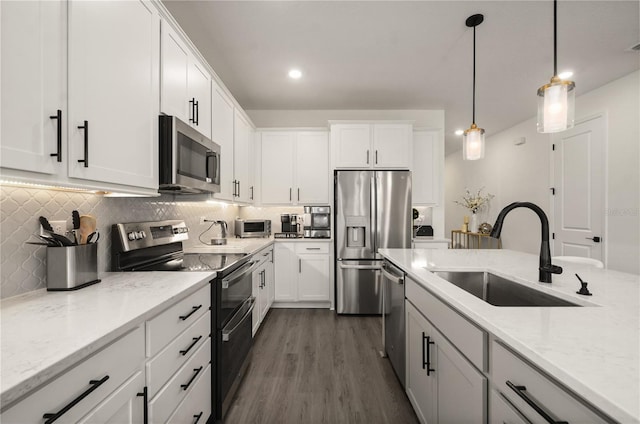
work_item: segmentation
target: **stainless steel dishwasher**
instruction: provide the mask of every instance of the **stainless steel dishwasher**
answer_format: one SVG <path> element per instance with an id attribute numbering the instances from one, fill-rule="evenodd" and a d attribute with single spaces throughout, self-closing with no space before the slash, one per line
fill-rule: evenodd
<path id="1" fill-rule="evenodd" d="M 383 318 L 384 346 L 388 357 L 397 376 L 403 387 L 405 387 L 405 287 L 405 273 L 390 262 L 386 260 L 383 263 L 381 271 L 384 296 L 383 307 Z"/>

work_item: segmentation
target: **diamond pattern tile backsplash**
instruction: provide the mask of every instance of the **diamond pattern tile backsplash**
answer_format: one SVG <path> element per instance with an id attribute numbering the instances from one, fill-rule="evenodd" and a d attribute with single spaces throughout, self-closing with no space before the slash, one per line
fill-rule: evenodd
<path id="1" fill-rule="evenodd" d="M 99 273 L 110 271 L 111 225 L 115 223 L 172 219 L 184 219 L 190 230 L 190 239 L 185 245 L 198 245 L 198 235 L 209 228 L 209 224 L 199 225 L 200 216 L 209 219 L 224 220 L 228 222 L 230 234 L 233 234 L 233 222 L 239 215 L 241 208 L 231 205 L 198 201 L 187 201 L 172 195 L 165 195 L 155 198 L 111 198 L 90 194 L 0 186 L 0 298 L 6 298 L 46 287 L 46 247 L 24 244 L 28 240 L 37 241 L 32 235 L 39 232 L 38 216 L 43 216 L 51 220 L 67 220 L 68 226 L 72 226 L 71 215 L 72 210 L 77 210 L 82 214 L 90 214 L 96 216 L 100 235 L 98 246 L 98 261 Z M 219 236 L 219 227 L 215 226 L 202 238 L 207 239 Z"/>

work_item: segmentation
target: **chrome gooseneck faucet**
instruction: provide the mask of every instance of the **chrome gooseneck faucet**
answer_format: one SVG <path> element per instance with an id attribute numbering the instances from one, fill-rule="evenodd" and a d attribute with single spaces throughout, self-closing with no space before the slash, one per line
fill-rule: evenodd
<path id="1" fill-rule="evenodd" d="M 549 241 L 549 229 L 548 218 L 542 209 L 538 206 L 529 202 L 514 202 L 502 209 L 498 216 L 491 232 L 490 236 L 494 238 L 499 238 L 501 233 L 503 223 L 506 216 L 511 210 L 522 207 L 533 210 L 538 216 L 541 222 L 541 242 L 539 262 L 539 281 L 545 283 L 552 283 L 552 274 L 561 274 L 563 270 L 560 266 L 552 265 L 551 260 Z"/>

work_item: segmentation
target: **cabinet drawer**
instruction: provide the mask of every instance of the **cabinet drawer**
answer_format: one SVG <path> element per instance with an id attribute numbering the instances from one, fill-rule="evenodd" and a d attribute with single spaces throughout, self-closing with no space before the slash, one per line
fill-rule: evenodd
<path id="1" fill-rule="evenodd" d="M 532 407 L 522 398 L 526 396 L 557 421 L 593 423 L 603 423 L 608 422 L 591 410 L 582 400 L 566 391 L 527 363 L 508 350 L 500 343 L 494 341 L 492 345 L 491 366 L 493 380 L 498 390 L 529 420 L 535 423 L 539 422 L 544 423 L 543 416 Z M 513 388 L 509 386 L 507 382 L 513 384 Z"/>
<path id="2" fill-rule="evenodd" d="M 210 283 L 198 291 L 180 301 L 146 323 L 147 337 L 147 357 L 152 357 L 157 354 L 160 350 L 201 316 L 208 311 L 211 304 L 211 300 Z"/>
<path id="3" fill-rule="evenodd" d="M 146 399 L 144 396 L 144 373 L 140 371 L 128 380 L 92 411 L 81 420 L 77 424 L 125 423 L 128 424 L 144 423 L 144 411 Z"/>
<path id="4" fill-rule="evenodd" d="M 211 414 L 212 400 L 211 383 L 210 385 L 212 366 L 207 366 L 203 376 L 195 384 L 194 388 L 188 394 L 166 423 L 179 423 L 202 424 L 206 423 L 208 418 Z"/>
<path id="5" fill-rule="evenodd" d="M 489 424 L 529 424 L 529 421 L 524 418 L 500 393 L 492 390 L 490 400 L 490 411 Z"/>
<path id="6" fill-rule="evenodd" d="M 89 393 L 59 418 L 56 423 L 76 422 L 127 380 L 132 374 L 141 369 L 144 358 L 144 335 L 142 327 L 138 327 L 107 347 L 72 368 L 67 372 L 46 385 L 2 414 L 2 421 L 6 423 L 44 423 L 43 415 L 49 413 L 57 413 L 87 392 Z"/>
<path id="7" fill-rule="evenodd" d="M 190 327 L 181 334 L 156 356 L 147 362 L 147 382 L 149 398 L 153 398 L 158 391 L 177 369 L 181 367 L 197 350 L 201 346 L 210 338 L 211 318 L 211 314 L 208 310 L 207 313 L 203 315 Z"/>
<path id="8" fill-rule="evenodd" d="M 330 243 L 310 242 L 309 243 L 305 242 L 296 243 L 295 250 L 296 253 L 301 254 L 309 253 L 310 254 L 325 253 L 329 253 L 329 249 Z"/>
<path id="9" fill-rule="evenodd" d="M 211 383 L 210 375 L 205 372 L 211 360 L 211 344 L 210 339 L 208 339 L 188 361 L 187 361 L 150 402 L 150 422 L 155 423 L 161 423 L 166 422 L 171 413 L 176 407 L 188 394 L 193 392 L 196 386 L 203 384 L 210 387 Z M 203 379 L 205 383 L 201 383 Z"/>
<path id="10" fill-rule="evenodd" d="M 452 344 L 458 348 L 478 369 L 486 371 L 486 357 L 485 357 L 487 334 L 421 286 L 410 278 L 406 278 L 406 298 L 414 304 L 441 333 L 445 334 Z"/>

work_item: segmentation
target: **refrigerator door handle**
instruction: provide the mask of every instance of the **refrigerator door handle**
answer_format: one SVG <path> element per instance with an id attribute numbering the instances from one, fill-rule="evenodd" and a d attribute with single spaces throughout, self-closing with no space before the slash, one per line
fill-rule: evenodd
<path id="1" fill-rule="evenodd" d="M 377 225 L 377 182 L 376 175 L 374 172 L 371 178 L 371 186 L 370 200 L 371 204 L 370 209 L 370 218 L 371 222 L 370 233 L 371 247 L 374 258 L 377 253 L 377 239 L 376 241 L 377 233 L 376 229 Z"/>
<path id="2" fill-rule="evenodd" d="M 340 269 L 347 269 L 368 270 L 381 270 L 381 266 L 371 265 L 343 265 L 345 264 L 341 262 L 340 261 L 338 265 Z"/>

